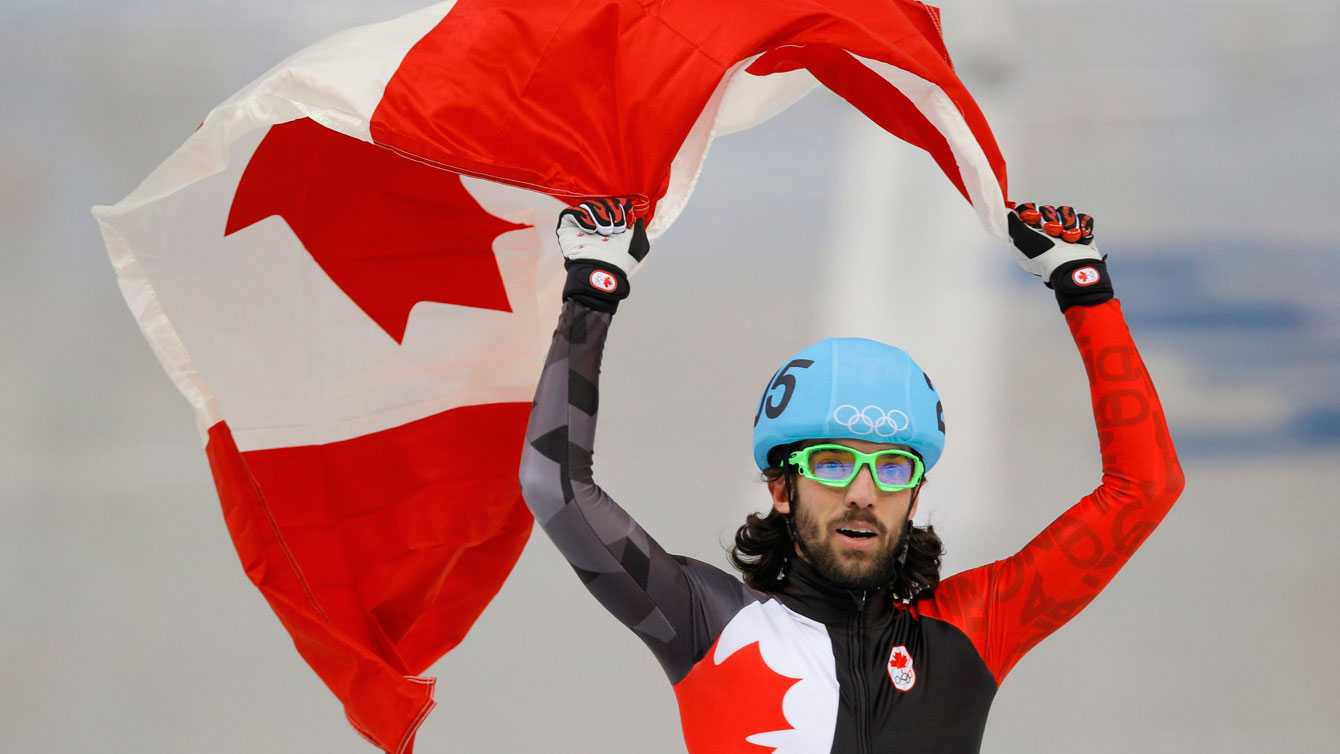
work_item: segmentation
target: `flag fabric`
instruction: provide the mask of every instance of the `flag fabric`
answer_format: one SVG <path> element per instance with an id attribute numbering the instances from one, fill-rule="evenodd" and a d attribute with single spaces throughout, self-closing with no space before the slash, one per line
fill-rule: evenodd
<path id="1" fill-rule="evenodd" d="M 678 0 L 460 0 L 337 34 L 289 58 L 210 112 L 198 130 L 122 202 L 94 209 L 126 299 L 160 361 L 194 408 L 229 530 L 245 570 L 292 636 L 299 652 L 343 704 L 349 723 L 383 751 L 410 752 L 415 732 L 433 706 L 433 680 L 422 674 L 461 639 L 509 574 L 532 529 L 516 477 L 529 403 L 559 304 L 563 268 L 551 227 L 561 207 L 581 197 L 633 194 L 654 238 L 685 208 L 712 138 L 767 120 L 822 83 L 891 133 L 928 152 L 994 235 L 1005 239 L 1005 164 L 978 109 L 955 75 L 941 38 L 938 10 L 909 0 Z"/>

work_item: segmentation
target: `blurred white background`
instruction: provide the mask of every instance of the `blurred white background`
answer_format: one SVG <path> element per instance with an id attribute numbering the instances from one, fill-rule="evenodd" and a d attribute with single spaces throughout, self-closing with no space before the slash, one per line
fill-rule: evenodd
<path id="1" fill-rule="evenodd" d="M 1120 298 L 1164 402 L 1189 480 L 1183 499 L 1128 567 L 1082 615 L 1032 652 L 1003 684 L 987 729 L 984 752 L 1328 752 L 1340 750 L 1340 676 L 1332 667 L 1340 588 L 1340 301 L 1334 292 L 1340 165 L 1340 6 L 1332 0 L 1011 0 L 952 0 L 943 6 L 948 47 L 990 121 L 1009 164 L 1012 199 L 1072 204 L 1094 215 Z M 122 301 L 88 207 L 121 199 L 192 131 L 210 108 L 288 54 L 335 31 L 418 8 L 423 2 L 90 0 L 82 3 L 0 1 L 0 438 L 0 752 L 369 752 L 241 570 L 225 529 L 189 408 L 161 370 Z M 880 132 L 823 89 L 764 126 L 716 141 L 689 210 L 659 243 L 617 321 L 607 353 L 597 477 L 669 550 L 725 565 L 723 545 L 747 511 L 767 504 L 749 457 L 749 427 L 760 389 L 782 359 L 821 336 L 864 335 L 906 346 L 934 378 L 945 401 L 950 443 L 924 500 L 949 549 L 946 574 L 1010 554 L 1098 481 L 1099 461 L 1082 369 L 1050 293 L 983 234 L 970 209 L 924 155 Z M 598 607 L 538 531 L 511 579 L 462 645 L 434 668 L 439 706 L 420 731 L 418 752 L 682 752 L 672 691 L 641 644 Z"/>

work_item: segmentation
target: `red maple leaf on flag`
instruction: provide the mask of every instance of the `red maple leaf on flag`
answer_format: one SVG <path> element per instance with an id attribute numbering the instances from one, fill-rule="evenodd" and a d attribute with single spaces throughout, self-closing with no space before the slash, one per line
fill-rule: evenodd
<path id="1" fill-rule="evenodd" d="M 782 701 L 788 690 L 801 680 L 781 675 L 768 666 L 761 654 L 759 643 L 755 641 L 736 651 L 719 664 L 715 663 L 716 644 L 688 675 L 675 686 L 687 751 L 710 751 L 716 754 L 758 754 L 769 747 L 747 742 L 746 737 L 761 733 L 793 729 L 783 712 Z"/>
<path id="2" fill-rule="evenodd" d="M 307 118 L 272 126 L 248 163 L 234 196 L 225 229 L 228 236 L 274 214 L 283 217 L 310 255 L 342 291 L 399 344 L 403 339 L 410 311 L 420 300 L 503 311 L 512 311 L 492 248 L 493 240 L 503 233 L 528 226 L 509 223 L 486 212 L 464 189 L 459 175 L 402 157 L 387 149 L 332 131 Z"/>

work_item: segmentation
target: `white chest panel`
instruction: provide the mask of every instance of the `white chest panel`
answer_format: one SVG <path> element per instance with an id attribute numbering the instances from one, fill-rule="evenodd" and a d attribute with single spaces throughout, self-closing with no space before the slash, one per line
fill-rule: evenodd
<path id="1" fill-rule="evenodd" d="M 791 610 L 775 600 L 750 605 L 739 612 L 723 630 L 718 640 L 713 661 L 719 664 L 739 650 L 755 642 L 765 663 L 778 674 L 799 680 L 786 694 L 783 700 L 783 714 L 793 729 L 756 734 L 747 738 L 750 743 L 775 748 L 777 754 L 821 754 L 831 751 L 838 709 L 838 685 L 831 641 L 825 626 Z"/>

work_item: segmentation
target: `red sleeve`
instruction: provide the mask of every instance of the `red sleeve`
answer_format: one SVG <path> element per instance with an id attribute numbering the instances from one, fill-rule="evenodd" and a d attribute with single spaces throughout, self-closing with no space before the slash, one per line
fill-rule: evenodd
<path id="1" fill-rule="evenodd" d="M 1163 518 L 1183 489 L 1183 476 L 1154 387 L 1128 331 L 1117 299 L 1100 305 L 1070 307 L 1065 316 L 1087 371 L 1104 472 L 1100 486 L 1065 512 L 1014 556 L 946 579 L 937 588 L 932 598 L 918 603 L 919 614 L 948 621 L 966 632 L 998 684 L 1026 652 L 1083 609 L 1110 581 Z"/>

